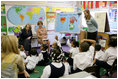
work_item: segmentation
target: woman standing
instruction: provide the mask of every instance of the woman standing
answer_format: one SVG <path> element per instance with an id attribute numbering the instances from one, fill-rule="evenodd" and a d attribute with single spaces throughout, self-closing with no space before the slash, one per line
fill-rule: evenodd
<path id="1" fill-rule="evenodd" d="M 96 41 L 97 35 L 98 25 L 96 21 L 94 19 L 90 14 L 90 11 L 88 9 L 84 11 L 85 17 L 86 22 L 88 27 L 87 39 L 92 39 Z"/>
<path id="2" fill-rule="evenodd" d="M 48 50 L 49 52 L 50 43 L 49 45 L 49 40 L 47 38 L 47 31 L 45 27 L 42 27 L 43 23 L 42 21 L 38 21 L 37 25 L 40 27 L 38 28 L 36 34 L 37 32 L 38 42 L 40 44 L 45 44 L 43 43 L 48 44 Z"/>
<path id="3" fill-rule="evenodd" d="M 1 56 L 1 77 L 4 78 L 17 78 L 18 76 L 18 72 L 25 75 L 25 77 L 29 77 L 29 75 L 25 70 L 25 68 L 23 60 L 19 54 L 18 45 L 18 41 L 17 37 L 13 36 L 14 35 L 11 35 L 7 36 L 2 36 L 1 43 L 1 49 L 2 47 Z"/>
<path id="4" fill-rule="evenodd" d="M 30 51 L 31 47 L 31 43 L 32 35 L 31 25 L 29 24 L 27 24 L 24 29 L 23 29 L 21 34 L 20 35 L 19 44 L 24 46 L 25 51 Z"/>

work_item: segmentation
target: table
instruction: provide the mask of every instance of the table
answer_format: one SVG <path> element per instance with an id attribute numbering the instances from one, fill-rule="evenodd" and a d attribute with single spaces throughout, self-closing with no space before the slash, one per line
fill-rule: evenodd
<path id="1" fill-rule="evenodd" d="M 96 78 L 96 77 L 85 71 L 81 71 L 83 72 L 73 73 L 75 74 L 66 75 L 59 78 Z"/>

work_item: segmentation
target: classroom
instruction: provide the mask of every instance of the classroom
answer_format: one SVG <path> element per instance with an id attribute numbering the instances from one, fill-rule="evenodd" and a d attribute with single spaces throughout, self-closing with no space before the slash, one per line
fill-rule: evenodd
<path id="1" fill-rule="evenodd" d="M 66 0 L 62 1 L 53 1 L 47 0 L 42 1 L 1 1 L 1 78 L 117 78 L 117 0 L 111 1 L 71 1 Z"/>

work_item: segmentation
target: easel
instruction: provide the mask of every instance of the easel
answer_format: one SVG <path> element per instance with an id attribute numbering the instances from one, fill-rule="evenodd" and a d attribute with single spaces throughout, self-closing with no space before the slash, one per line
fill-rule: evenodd
<path id="1" fill-rule="evenodd" d="M 102 12 L 100 13 L 96 13 L 95 16 L 95 20 L 97 21 L 98 25 L 98 34 L 96 35 L 101 36 L 105 38 L 106 38 L 105 48 L 106 50 L 109 46 L 109 43 L 110 35 L 114 33 L 109 33 L 110 31 L 108 19 L 107 13 L 106 12 Z M 107 32 L 107 33 L 106 34 L 106 32 Z"/>

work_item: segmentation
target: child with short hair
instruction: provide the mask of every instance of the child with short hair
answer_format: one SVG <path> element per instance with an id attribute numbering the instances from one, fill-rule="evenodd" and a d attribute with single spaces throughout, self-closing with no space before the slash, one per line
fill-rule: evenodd
<path id="1" fill-rule="evenodd" d="M 49 64 L 49 55 L 47 51 L 48 47 L 48 45 L 46 44 L 42 44 L 40 50 L 41 48 L 41 51 L 39 55 L 39 60 L 38 65 L 45 66 Z"/>
<path id="2" fill-rule="evenodd" d="M 20 45 L 20 54 L 24 61 L 26 58 L 26 56 L 25 51 L 23 45 Z"/>
<path id="3" fill-rule="evenodd" d="M 93 65 L 93 64 L 92 60 L 93 62 L 92 58 L 93 60 L 94 47 L 96 42 L 93 40 L 84 39 L 83 41 L 82 39 L 82 43 L 81 41 L 79 48 L 80 46 L 79 50 L 80 48 L 80 52 L 75 56 L 74 57 L 73 62 L 73 66 L 72 73 L 78 72 L 85 69 L 85 68 L 89 67 Z M 88 42 L 92 43 L 91 44 L 91 46 L 90 46 Z"/>
<path id="4" fill-rule="evenodd" d="M 36 49 L 34 48 L 33 47 L 30 51 L 30 56 L 27 57 L 25 61 L 26 65 L 26 70 L 28 73 L 32 73 L 34 71 L 35 72 L 39 72 L 37 71 L 35 71 L 34 70 L 39 60 L 38 54 Z"/>
<path id="5" fill-rule="evenodd" d="M 104 53 L 101 49 L 101 45 L 97 44 L 96 44 L 95 48 L 96 54 L 95 55 L 95 59 L 102 60 L 103 60 Z"/>
<path id="6" fill-rule="evenodd" d="M 108 49 L 107 48 L 103 57 L 103 60 L 102 61 L 97 59 L 94 59 L 93 63 L 97 65 L 99 68 L 97 68 L 98 70 L 97 71 L 97 75 L 98 73 L 97 77 L 100 77 L 100 69 L 101 67 L 106 69 L 110 69 L 112 66 L 115 60 L 116 58 L 117 60 L 117 38 L 111 38 L 109 42 L 109 46 L 110 46 Z"/>
<path id="7" fill-rule="evenodd" d="M 60 49 L 55 48 L 53 49 L 52 50 L 52 63 L 44 68 L 43 73 L 41 77 L 42 78 L 56 78 L 60 77 L 64 75 L 69 75 L 70 69 L 70 67 L 68 63 L 63 63 L 63 54 L 62 54 Z"/>
<path id="8" fill-rule="evenodd" d="M 61 44 L 58 39 L 58 38 L 57 34 L 55 37 L 55 41 L 56 41 L 58 46 L 61 48 Z"/>
<path id="9" fill-rule="evenodd" d="M 69 58 L 67 60 L 70 65 L 73 66 L 73 59 L 76 54 L 79 53 L 79 48 L 77 46 L 77 42 L 74 40 L 73 39 L 69 45 L 69 39 L 68 42 L 67 42 L 70 47 L 69 54 Z"/>

